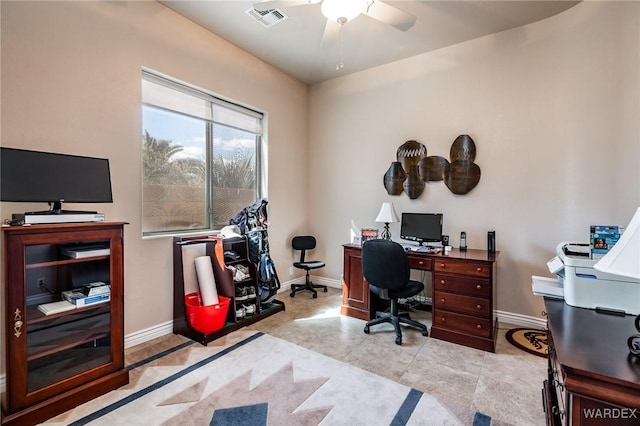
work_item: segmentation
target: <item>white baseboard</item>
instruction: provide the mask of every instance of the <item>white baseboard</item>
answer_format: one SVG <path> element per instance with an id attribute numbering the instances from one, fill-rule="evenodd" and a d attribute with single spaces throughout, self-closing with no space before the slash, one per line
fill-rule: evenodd
<path id="1" fill-rule="evenodd" d="M 173 321 L 169 321 L 137 332 L 126 335 L 124 343 L 125 344 L 125 348 L 129 348 L 172 333 L 173 331 Z"/>
<path id="2" fill-rule="evenodd" d="M 509 312 L 501 311 L 496 311 L 496 313 L 500 328 L 508 328 L 504 325 L 508 324 L 528 328 L 542 329 L 546 329 L 546 319 L 533 317 Z"/>
<path id="3" fill-rule="evenodd" d="M 341 280 L 332 279 L 310 275 L 311 280 L 313 284 L 324 285 L 331 288 L 342 289 L 342 284 Z M 278 293 L 288 292 L 291 288 L 291 284 L 304 284 L 305 278 L 304 276 L 283 282 L 281 280 L 281 287 Z"/>

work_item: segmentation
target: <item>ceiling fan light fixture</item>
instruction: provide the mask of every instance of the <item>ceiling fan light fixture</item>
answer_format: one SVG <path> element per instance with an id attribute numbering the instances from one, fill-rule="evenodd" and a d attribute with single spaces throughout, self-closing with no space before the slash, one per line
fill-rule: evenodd
<path id="1" fill-rule="evenodd" d="M 327 19 L 340 24 L 343 24 L 355 18 L 367 10 L 369 1 L 367 0 L 323 0 L 321 4 L 321 10 L 323 14 Z"/>

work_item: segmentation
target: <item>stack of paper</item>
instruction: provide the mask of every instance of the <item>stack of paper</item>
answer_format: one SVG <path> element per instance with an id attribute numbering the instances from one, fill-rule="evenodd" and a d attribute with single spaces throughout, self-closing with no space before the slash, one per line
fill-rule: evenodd
<path id="1" fill-rule="evenodd" d="M 39 305 L 38 308 L 40 311 L 46 315 L 49 315 L 66 311 L 75 309 L 76 307 L 75 305 L 65 300 L 49 303 Z"/>
<path id="2" fill-rule="evenodd" d="M 550 278 L 537 276 L 532 276 L 532 290 L 534 295 L 536 295 L 562 299 L 564 298 L 564 293 L 563 284 L 557 279 Z"/>

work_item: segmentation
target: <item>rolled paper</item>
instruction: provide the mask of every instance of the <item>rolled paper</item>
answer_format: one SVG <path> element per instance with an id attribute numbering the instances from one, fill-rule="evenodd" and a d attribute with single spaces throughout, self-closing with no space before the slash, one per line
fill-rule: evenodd
<path id="1" fill-rule="evenodd" d="M 210 256 L 201 256 L 194 259 L 200 293 L 203 306 L 217 305 L 219 302 L 217 290 Z"/>

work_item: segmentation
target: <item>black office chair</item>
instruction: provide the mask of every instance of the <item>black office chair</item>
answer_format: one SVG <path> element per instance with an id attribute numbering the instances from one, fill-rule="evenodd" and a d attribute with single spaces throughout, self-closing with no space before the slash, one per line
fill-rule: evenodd
<path id="1" fill-rule="evenodd" d="M 424 284 L 410 279 L 410 268 L 407 255 L 403 247 L 394 241 L 381 239 L 373 239 L 365 242 L 362 248 L 362 272 L 369 285 L 370 291 L 376 294 L 379 298 L 391 301 L 390 312 L 376 312 L 376 318 L 369 321 L 365 324 L 364 332 L 368 335 L 371 326 L 382 323 L 392 323 L 396 333 L 396 344 L 402 345 L 402 334 L 400 324 L 406 324 L 421 330 L 423 336 L 428 336 L 428 329 L 425 325 L 411 319 L 407 313 L 399 312 L 398 299 L 412 297 L 424 290 Z"/>
<path id="2" fill-rule="evenodd" d="M 295 297 L 296 292 L 305 290 L 312 291 L 312 298 L 317 298 L 316 288 L 322 288 L 324 292 L 327 292 L 327 286 L 313 284 L 310 279 L 309 271 L 315 269 L 321 268 L 325 266 L 324 261 L 311 261 L 305 260 L 307 250 L 313 250 L 316 246 L 316 239 L 312 236 L 297 236 L 292 239 L 292 246 L 294 250 L 300 250 L 300 260 L 293 263 L 293 266 L 306 271 L 305 284 L 291 284 L 291 290 L 290 297 Z"/>

